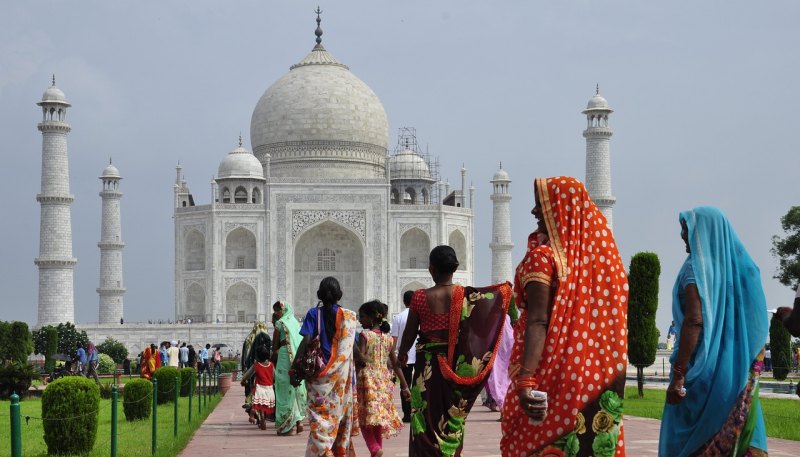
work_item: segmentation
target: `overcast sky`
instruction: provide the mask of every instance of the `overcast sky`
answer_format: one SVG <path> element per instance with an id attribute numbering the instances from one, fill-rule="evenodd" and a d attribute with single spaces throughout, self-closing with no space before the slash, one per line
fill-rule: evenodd
<path id="1" fill-rule="evenodd" d="M 662 263 L 658 326 L 664 336 L 671 314 L 671 288 L 685 255 L 677 221 L 679 211 L 704 204 L 722 207 L 760 267 L 769 306 L 790 305 L 794 293 L 773 279 L 777 262 L 770 254 L 771 236 L 780 232 L 779 218 L 800 201 L 797 188 L 800 144 L 797 109 L 800 103 L 799 2 L 792 1 L 757 2 L 527 1 L 469 2 L 461 1 L 357 1 L 323 4 L 323 45 L 375 91 L 388 113 L 392 149 L 400 126 L 415 126 L 420 143 L 441 159 L 443 177 L 459 184 L 462 161 L 476 189 L 476 282 L 490 281 L 491 178 L 501 159 L 511 178 L 514 263 L 523 258 L 527 234 L 534 228 L 532 182 L 536 176 L 571 175 L 584 179 L 585 142 L 581 134 L 587 122 L 581 113 L 597 85 L 615 112 L 610 117 L 615 234 L 626 264 L 637 251 L 656 251 Z M 0 149 L 6 164 L 1 186 L 3 216 L 0 222 L 0 320 L 36 321 L 38 273 L 33 261 L 38 254 L 41 145 L 39 100 L 53 73 L 71 104 L 69 149 L 72 207 L 76 321 L 93 323 L 98 317 L 100 174 L 111 156 L 121 173 L 126 321 L 174 318 L 173 183 L 178 159 L 198 204 L 209 204 L 209 183 L 221 159 L 236 146 L 240 130 L 249 149 L 250 114 L 262 93 L 314 47 L 315 3 L 291 1 L 184 1 L 162 2 L 52 1 L 4 2 L 0 19 Z"/>

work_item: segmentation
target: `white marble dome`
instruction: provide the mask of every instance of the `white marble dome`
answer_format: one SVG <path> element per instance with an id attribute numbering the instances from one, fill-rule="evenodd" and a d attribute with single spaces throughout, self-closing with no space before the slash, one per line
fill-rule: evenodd
<path id="1" fill-rule="evenodd" d="M 110 162 L 109 165 L 104 169 L 102 173 L 101 178 L 120 178 L 119 170 L 112 164 Z"/>
<path id="2" fill-rule="evenodd" d="M 67 103 L 65 95 L 62 91 L 53 84 L 44 91 L 42 98 L 42 102 L 53 103 L 53 102 L 66 104 Z"/>
<path id="3" fill-rule="evenodd" d="M 406 149 L 389 158 L 390 176 L 391 179 L 423 179 L 430 180 L 432 179 L 428 165 L 424 159 L 412 150 Z"/>
<path id="4" fill-rule="evenodd" d="M 255 155 L 264 161 L 267 153 L 271 157 L 270 175 L 277 178 L 286 177 L 379 178 L 384 176 L 388 138 L 388 120 L 382 104 L 374 92 L 362 81 L 329 54 L 319 43 L 303 60 L 291 67 L 289 72 L 267 89 L 258 102 L 252 114 L 250 135 Z"/>
<path id="5" fill-rule="evenodd" d="M 223 158 L 219 165 L 218 170 L 217 180 L 224 179 L 264 179 L 263 167 L 258 159 L 246 149 L 240 146 Z"/>
<path id="6" fill-rule="evenodd" d="M 599 95 L 599 93 L 593 96 L 589 101 L 587 105 L 587 110 L 596 110 L 594 109 L 610 110 L 609 105 L 605 98 Z"/>
<path id="7" fill-rule="evenodd" d="M 510 178 L 507 172 L 501 168 L 494 173 L 492 181 L 510 181 Z"/>

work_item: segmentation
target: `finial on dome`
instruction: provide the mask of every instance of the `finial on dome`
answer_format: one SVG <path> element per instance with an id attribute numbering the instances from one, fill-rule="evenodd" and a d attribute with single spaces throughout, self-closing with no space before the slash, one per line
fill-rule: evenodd
<path id="1" fill-rule="evenodd" d="M 599 95 L 599 83 L 597 83 L 596 86 L 596 95 Z"/>
<path id="2" fill-rule="evenodd" d="M 110 155 L 109 158 L 109 165 L 112 165 L 112 159 Z"/>
<path id="3" fill-rule="evenodd" d="M 500 161 L 499 166 L 499 167 L 502 171 L 502 161 Z"/>
<path id="4" fill-rule="evenodd" d="M 52 86 L 55 86 L 56 85 L 55 78 L 55 74 L 53 74 L 52 77 Z"/>
<path id="5" fill-rule="evenodd" d="M 322 41 L 321 37 L 323 34 L 323 32 L 320 25 L 321 21 L 320 15 L 323 11 L 319 8 L 319 5 L 315 11 L 317 15 L 316 21 L 317 23 L 317 27 L 315 31 L 317 47 L 321 47 L 321 43 Z"/>
<path id="6" fill-rule="evenodd" d="M 240 130 L 239 137 L 239 147 L 242 147 L 243 144 L 241 131 Z"/>

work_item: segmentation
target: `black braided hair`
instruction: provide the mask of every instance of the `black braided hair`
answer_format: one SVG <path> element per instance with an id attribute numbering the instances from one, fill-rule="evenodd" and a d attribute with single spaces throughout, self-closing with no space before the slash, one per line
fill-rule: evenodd
<path id="1" fill-rule="evenodd" d="M 332 305 L 338 303 L 342 296 L 340 284 L 336 278 L 330 276 L 322 279 L 317 292 L 317 298 L 322 301 L 323 305 L 321 310 L 327 338 L 331 341 L 336 331 L 336 313 L 333 312 Z"/>
<path id="2" fill-rule="evenodd" d="M 362 313 L 370 317 L 380 323 L 380 331 L 387 334 L 391 329 L 389 322 L 385 320 L 388 309 L 387 305 L 377 300 L 372 300 L 361 305 L 359 309 L 359 313 Z"/>

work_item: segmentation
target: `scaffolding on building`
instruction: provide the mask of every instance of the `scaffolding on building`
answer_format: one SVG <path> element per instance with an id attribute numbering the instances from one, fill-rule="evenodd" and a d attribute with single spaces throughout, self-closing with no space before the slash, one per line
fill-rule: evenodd
<path id="1" fill-rule="evenodd" d="M 432 157 L 428 150 L 427 145 L 423 151 L 418 141 L 415 127 L 400 127 L 398 131 L 397 144 L 390 159 L 406 151 L 411 151 L 421 158 L 427 166 L 427 173 L 420 169 L 410 168 L 404 168 L 400 170 L 395 170 L 395 174 L 390 174 L 390 179 L 421 179 L 430 180 L 431 184 L 431 202 L 440 203 L 443 196 L 440 195 L 439 187 L 440 181 L 440 165 L 438 157 Z"/>

